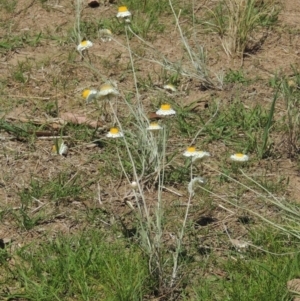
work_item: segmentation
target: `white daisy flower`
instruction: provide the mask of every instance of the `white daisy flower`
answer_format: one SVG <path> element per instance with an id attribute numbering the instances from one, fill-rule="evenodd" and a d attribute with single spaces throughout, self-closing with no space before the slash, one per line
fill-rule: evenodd
<path id="1" fill-rule="evenodd" d="M 176 113 L 176 111 L 172 109 L 170 104 L 162 104 L 159 110 L 157 111 L 156 112 L 157 115 L 161 115 L 165 116 L 170 115 L 175 115 Z"/>
<path id="2" fill-rule="evenodd" d="M 193 178 L 189 183 L 188 186 L 188 190 L 189 194 L 194 195 L 194 194 L 197 190 L 197 188 L 199 188 L 201 186 L 205 185 L 207 181 L 202 177 L 197 177 Z"/>
<path id="3" fill-rule="evenodd" d="M 177 90 L 174 85 L 171 84 L 167 84 L 163 86 L 164 89 L 168 91 L 174 92 L 178 91 Z"/>
<path id="4" fill-rule="evenodd" d="M 109 132 L 106 135 L 106 137 L 111 138 L 117 138 L 124 137 L 124 134 L 123 133 L 118 130 L 120 129 L 113 127 L 115 128 L 111 128 Z"/>
<path id="5" fill-rule="evenodd" d="M 93 46 L 93 43 L 91 41 L 87 40 L 83 40 L 77 47 L 77 51 L 81 52 Z"/>
<path id="6" fill-rule="evenodd" d="M 66 155 L 68 151 L 68 149 L 67 145 L 65 145 L 63 141 L 59 143 L 58 144 L 58 145 L 53 145 L 52 148 L 52 152 L 60 155 Z M 57 146 L 58 146 L 58 150 L 57 151 Z"/>
<path id="7" fill-rule="evenodd" d="M 98 92 L 97 96 L 101 98 L 108 96 L 115 96 L 119 95 L 119 93 L 115 87 L 111 84 L 110 83 L 106 83 L 104 84 L 100 87 L 100 91 Z"/>
<path id="8" fill-rule="evenodd" d="M 210 156 L 210 153 L 208 152 L 195 150 L 197 149 L 193 146 L 191 146 L 186 149 L 186 151 L 182 154 L 187 157 L 192 157 L 192 161 L 194 162 L 199 160 L 203 160 L 205 158 Z"/>
<path id="9" fill-rule="evenodd" d="M 97 97 L 98 91 L 96 90 L 85 89 L 82 93 L 82 96 L 86 101 L 88 103 L 95 99 Z"/>
<path id="10" fill-rule="evenodd" d="M 196 147 L 192 146 L 190 146 L 190 148 L 189 146 L 183 154 L 183 156 L 188 157 L 193 157 L 198 155 L 198 151 L 196 151 Z"/>
<path id="11" fill-rule="evenodd" d="M 111 30 L 107 29 L 101 29 L 100 31 L 99 29 L 99 33 L 100 39 L 104 42 L 110 42 L 112 39 L 112 34 Z"/>
<path id="12" fill-rule="evenodd" d="M 209 152 L 201 151 L 197 151 L 197 154 L 193 156 L 192 160 L 194 163 L 198 161 L 202 161 L 204 159 L 208 157 L 210 157 L 210 153 Z"/>
<path id="13" fill-rule="evenodd" d="M 231 160 L 239 162 L 245 162 L 249 160 L 249 156 L 246 155 L 241 153 L 237 153 L 230 156 L 230 158 Z"/>
<path id="14" fill-rule="evenodd" d="M 118 9 L 117 18 L 129 18 L 131 15 L 130 10 L 129 12 L 126 6 L 120 6 Z"/>
<path id="15" fill-rule="evenodd" d="M 147 130 L 153 131 L 160 130 L 162 129 L 162 125 L 161 127 L 157 122 L 151 122 L 147 128 Z"/>

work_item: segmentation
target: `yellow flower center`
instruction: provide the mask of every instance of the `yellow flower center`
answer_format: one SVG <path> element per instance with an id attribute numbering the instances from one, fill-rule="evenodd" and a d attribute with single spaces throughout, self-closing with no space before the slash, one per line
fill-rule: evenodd
<path id="1" fill-rule="evenodd" d="M 171 105 L 169 104 L 162 104 L 161 106 L 161 110 L 167 111 L 171 109 Z"/>
<path id="2" fill-rule="evenodd" d="M 192 146 L 187 148 L 187 152 L 191 152 L 191 153 L 196 151 L 196 148 Z"/>
<path id="3" fill-rule="evenodd" d="M 244 154 L 240 153 L 236 153 L 235 156 L 240 158 L 244 157 Z"/>
<path id="4" fill-rule="evenodd" d="M 89 41 L 85 40 L 81 42 L 80 45 L 83 46 L 87 46 L 88 42 Z"/>
<path id="5" fill-rule="evenodd" d="M 82 92 L 82 97 L 86 99 L 89 95 L 90 94 L 90 90 L 87 89 Z"/>
<path id="6" fill-rule="evenodd" d="M 111 128 L 110 131 L 111 134 L 118 134 L 119 133 L 119 129 L 117 128 Z"/>
<path id="7" fill-rule="evenodd" d="M 152 127 L 157 127 L 158 125 L 158 123 L 156 122 L 151 122 L 150 125 Z"/>
<path id="8" fill-rule="evenodd" d="M 118 12 L 124 12 L 128 11 L 127 7 L 125 6 L 121 6 L 118 8 Z"/>

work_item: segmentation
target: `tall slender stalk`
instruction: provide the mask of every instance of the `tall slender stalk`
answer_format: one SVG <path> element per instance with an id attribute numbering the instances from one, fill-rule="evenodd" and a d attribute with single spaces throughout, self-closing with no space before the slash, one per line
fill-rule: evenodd
<path id="1" fill-rule="evenodd" d="M 278 88 L 277 90 L 273 98 L 273 99 L 270 110 L 267 123 L 264 130 L 263 139 L 263 143 L 260 149 L 259 150 L 259 154 L 260 158 L 263 158 L 265 156 L 266 152 L 267 144 L 268 144 L 270 128 L 271 128 L 274 114 L 275 109 L 275 105 L 276 101 L 278 98 Z"/>
<path id="2" fill-rule="evenodd" d="M 173 267 L 172 276 L 171 280 L 170 287 L 173 287 L 176 282 L 176 280 L 178 273 L 178 259 L 182 246 L 187 221 L 193 196 L 190 192 L 187 204 L 184 218 L 180 232 L 178 237 L 176 241 L 176 249 L 173 255 Z M 193 178 L 193 165 L 191 161 L 190 172 L 190 180 L 194 179 Z"/>
<path id="3" fill-rule="evenodd" d="M 83 0 L 75 0 L 76 16 L 75 15 L 76 20 L 75 25 L 75 31 L 77 35 L 77 44 L 78 44 L 82 41 L 80 25 L 81 13 Z"/>

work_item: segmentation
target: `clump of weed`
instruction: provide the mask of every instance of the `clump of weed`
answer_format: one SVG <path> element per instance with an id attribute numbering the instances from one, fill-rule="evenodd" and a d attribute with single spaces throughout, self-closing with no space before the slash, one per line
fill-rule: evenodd
<path id="1" fill-rule="evenodd" d="M 216 8 L 210 11 L 210 15 L 213 20 L 206 23 L 212 30 L 218 32 L 221 38 L 222 45 L 227 55 L 232 56 L 237 55 L 243 57 L 245 52 L 252 52 L 259 49 L 262 44 L 267 37 L 269 28 L 277 22 L 278 15 L 280 10 L 276 0 L 261 1 L 259 0 L 223 0 L 217 4 Z"/>

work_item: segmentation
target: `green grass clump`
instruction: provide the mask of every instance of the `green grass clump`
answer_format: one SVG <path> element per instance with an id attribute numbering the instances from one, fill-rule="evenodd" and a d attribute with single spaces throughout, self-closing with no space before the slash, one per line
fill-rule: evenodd
<path id="1" fill-rule="evenodd" d="M 25 206 L 29 205 L 32 201 L 33 197 L 39 199 L 44 197 L 48 198 L 54 202 L 58 202 L 70 198 L 76 198 L 82 190 L 81 183 L 82 185 L 82 180 L 80 175 L 73 176 L 72 173 L 67 173 L 63 172 L 58 174 L 52 179 L 46 182 L 42 182 L 32 177 L 31 181 L 28 188 L 25 188 L 19 192 L 21 203 Z"/>
<path id="2" fill-rule="evenodd" d="M 9 34 L 5 34 L 2 38 L 0 42 L 0 53 L 3 54 L 7 53 L 10 51 L 22 48 L 26 46 L 36 47 L 40 44 L 42 37 L 42 36 L 41 32 L 37 33 L 23 33 L 18 35 L 14 33 Z"/>
<path id="3" fill-rule="evenodd" d="M 193 294 L 195 298 L 188 298 L 185 300 L 221 300 L 235 300 L 244 301 L 257 300 L 266 301 L 270 300 L 281 301 L 288 301 L 292 300 L 291 296 L 286 286 L 288 280 L 299 277 L 299 270 L 300 258 L 297 249 L 298 241 L 281 234 L 268 227 L 262 230 L 257 228 L 252 233 L 252 243 L 259 248 L 251 246 L 247 251 L 238 251 L 233 248 L 228 253 L 226 258 L 217 258 L 212 255 L 206 258 L 207 270 L 211 264 L 220 271 L 218 275 L 208 275 L 203 279 L 199 280 L 199 284 L 195 284 Z M 273 251 L 273 254 L 263 251 L 265 245 L 265 250 Z"/>
<path id="4" fill-rule="evenodd" d="M 246 52 L 252 52 L 257 50 L 262 44 L 266 38 L 265 32 L 261 36 L 257 33 L 262 32 L 262 29 L 268 29 L 277 23 L 279 11 L 279 7 L 275 0 L 262 1 L 256 0 L 224 0 L 219 2 L 216 6 L 208 10 L 208 20 L 204 23 L 211 31 L 216 32 L 220 35 L 222 41 L 222 45 L 226 53 L 231 56 L 237 55 L 242 56 Z"/>
<path id="5" fill-rule="evenodd" d="M 286 150 L 288 155 L 292 158 L 297 157 L 299 152 L 299 127 L 300 123 L 299 106 L 300 93 L 299 89 L 300 83 L 300 73 L 296 66 L 291 66 L 292 72 L 292 76 L 280 75 L 275 75 L 269 82 L 270 86 L 276 90 L 279 98 L 283 99 L 285 108 L 287 113 L 283 117 L 280 124 L 283 125 L 283 129 L 278 129 L 278 130 L 283 130 L 284 134 L 283 135 L 287 145 Z"/>
<path id="6" fill-rule="evenodd" d="M 0 3 L 0 9 L 4 9 L 7 13 L 13 13 L 15 9 L 17 4 L 17 0 L 2 0 Z"/>
<path id="7" fill-rule="evenodd" d="M 59 235 L 55 240 L 48 240 L 38 245 L 30 244 L 17 251 L 13 256 L 17 263 L 12 269 L 6 264 L 3 268 L 5 283 L 9 284 L 10 290 L 1 293 L 1 296 L 8 299 L 21 298 L 28 300 L 90 300 L 127 301 L 141 300 L 151 286 L 151 279 L 147 271 L 147 264 L 139 250 L 133 246 L 130 247 L 121 241 L 107 242 L 103 234 L 96 229 L 83 233 L 79 236 L 68 237 Z"/>
<path id="8" fill-rule="evenodd" d="M 225 83 L 236 83 L 247 84 L 250 80 L 246 78 L 244 73 L 242 69 L 238 70 L 229 70 L 226 74 L 224 80 Z"/>
<path id="9" fill-rule="evenodd" d="M 257 105 L 252 108 L 246 108 L 244 104 L 238 98 L 234 102 L 223 108 L 218 113 L 214 118 L 212 122 L 205 124 L 205 120 L 208 119 L 204 114 L 202 121 L 204 127 L 201 135 L 205 135 L 205 142 L 208 143 L 221 139 L 225 144 L 235 149 L 245 153 L 256 151 L 259 151 L 260 144 L 264 135 L 264 131 L 268 121 L 268 113 L 261 105 Z M 214 111 L 213 104 L 212 106 L 211 106 Z M 203 113 L 207 115 L 207 112 Z"/>
<path id="10" fill-rule="evenodd" d="M 255 300 L 290 300 L 290 298 L 286 288 L 286 281 L 290 273 L 290 264 L 288 258 L 274 258 L 274 256 L 267 256 L 263 262 L 254 260 L 243 262 L 243 258 L 237 261 L 229 261 L 224 265 L 225 270 L 229 270 L 229 281 L 225 280 L 223 284 L 226 291 L 225 296 L 226 300 Z"/>
<path id="11" fill-rule="evenodd" d="M 28 230 L 32 229 L 49 218 L 55 211 L 55 206 L 62 205 L 74 200 L 79 201 L 81 200 L 87 192 L 85 188 L 92 183 L 86 180 L 84 175 L 61 172 L 57 174 L 51 179 L 47 181 L 43 181 L 32 176 L 31 180 L 28 186 L 20 190 L 18 194 L 20 199 L 20 209 L 13 214 L 13 218 L 20 228 Z"/>

